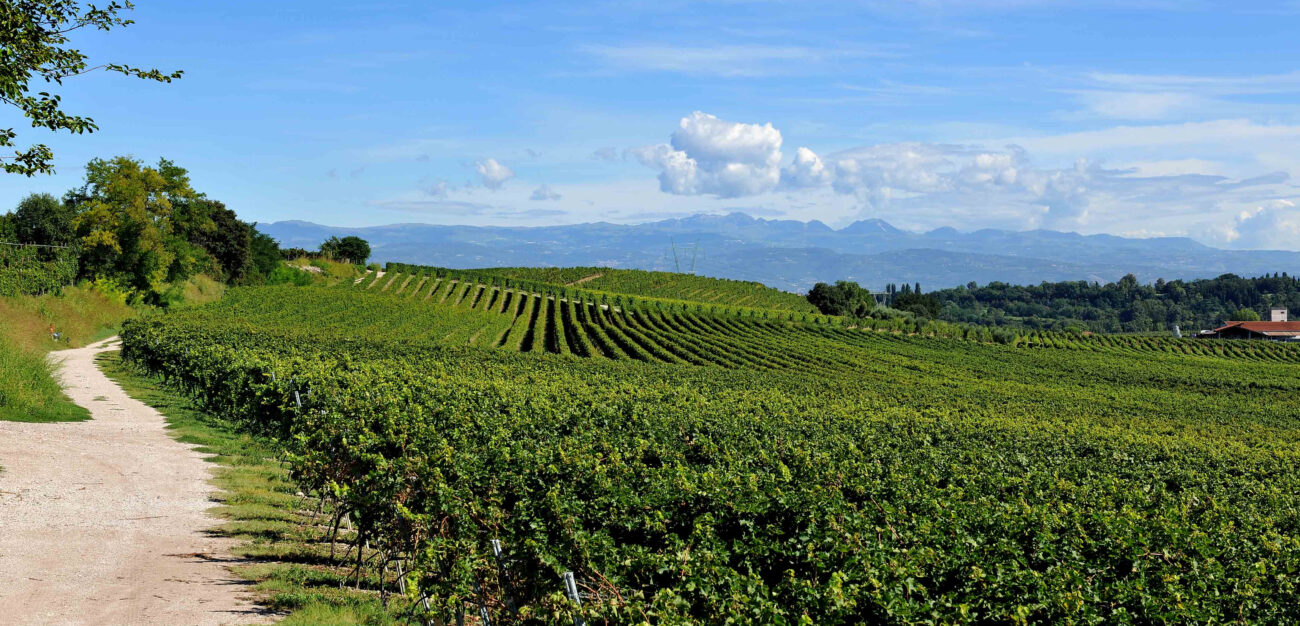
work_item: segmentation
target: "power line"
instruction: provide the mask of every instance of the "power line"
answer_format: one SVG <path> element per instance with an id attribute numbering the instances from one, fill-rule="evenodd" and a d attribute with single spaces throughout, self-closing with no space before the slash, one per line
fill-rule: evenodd
<path id="1" fill-rule="evenodd" d="M 10 246 L 24 248 L 29 247 L 59 249 L 71 249 L 71 246 L 63 246 L 40 244 L 26 244 L 6 242 L 0 242 L 0 245 Z"/>

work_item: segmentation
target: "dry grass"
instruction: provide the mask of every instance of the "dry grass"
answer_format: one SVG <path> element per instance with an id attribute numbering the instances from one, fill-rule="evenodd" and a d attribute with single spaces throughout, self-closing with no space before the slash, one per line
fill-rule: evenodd
<path id="1" fill-rule="evenodd" d="M 111 334 L 122 321 L 134 313 L 133 309 L 92 289 L 83 287 L 68 287 L 62 295 L 26 296 L 0 298 L 0 384 L 0 420 L 44 422 L 88 419 L 88 412 L 69 401 L 52 375 L 52 368 L 44 356 L 50 349 L 83 346 Z M 56 343 L 51 337 L 50 326 L 67 339 Z"/>
<path id="2" fill-rule="evenodd" d="M 206 275 L 199 274 L 181 283 L 177 284 L 168 290 L 170 305 L 174 307 L 181 306 L 197 306 L 217 301 L 223 297 L 226 289 L 226 285 Z"/>
<path id="3" fill-rule="evenodd" d="M 135 313 L 131 307 L 111 299 L 88 287 L 75 286 L 66 288 L 62 295 L 28 296 L 0 298 L 0 319 L 5 321 L 0 327 L 0 339 L 20 349 L 42 353 L 55 348 L 49 330 L 51 325 L 67 339 L 56 347 L 80 347 L 110 335 L 122 321 Z"/>

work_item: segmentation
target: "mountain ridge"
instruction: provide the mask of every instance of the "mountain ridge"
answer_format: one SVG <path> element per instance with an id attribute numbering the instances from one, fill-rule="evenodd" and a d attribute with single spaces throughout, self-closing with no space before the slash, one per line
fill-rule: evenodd
<path id="1" fill-rule="evenodd" d="M 371 242 L 375 261 L 393 261 L 461 268 L 497 266 L 605 266 L 664 271 L 689 271 L 710 276 L 756 281 L 783 289 L 802 292 L 814 283 L 849 279 L 879 290 L 886 282 L 920 282 L 932 288 L 997 281 L 1019 284 L 1073 280 L 1111 282 L 1131 272 L 1142 281 L 1207 278 L 1230 272 L 1245 275 L 1300 271 L 1300 253 L 1285 251 L 1244 251 L 1216 249 L 1185 237 L 1129 238 L 1113 235 L 1042 230 L 1013 231 L 987 228 L 965 233 L 949 226 L 924 232 L 902 230 L 881 219 L 859 220 L 836 230 L 819 221 L 764 219 L 736 211 L 725 214 L 702 214 L 631 225 L 600 222 L 555 226 L 475 226 L 408 223 L 353 228 L 328 226 L 298 219 L 261 225 L 259 229 L 289 247 L 313 248 L 328 237 L 356 234 Z"/>

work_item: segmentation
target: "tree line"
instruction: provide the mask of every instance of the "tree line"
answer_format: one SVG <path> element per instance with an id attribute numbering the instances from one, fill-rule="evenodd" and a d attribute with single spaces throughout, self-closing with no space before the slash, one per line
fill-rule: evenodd
<path id="1" fill-rule="evenodd" d="M 286 274 L 297 271 L 282 265 L 284 253 L 273 238 L 257 230 L 256 224 L 243 221 L 227 205 L 193 188 L 187 170 L 164 158 L 152 167 L 135 158 L 118 156 L 110 159 L 94 159 L 87 165 L 83 184 L 56 198 L 49 194 L 33 194 L 23 199 L 13 211 L 0 216 L 0 242 L 45 246 L 38 253 L 53 260 L 57 248 L 75 249 L 78 279 L 109 281 L 141 301 L 151 304 L 163 303 L 168 288 L 200 274 L 234 285 L 288 282 Z M 370 252 L 368 243 L 354 236 L 342 239 L 330 238 L 315 255 L 364 264 Z"/>
<path id="2" fill-rule="evenodd" d="M 1227 274 L 1210 279 L 1166 281 L 1162 279 L 1143 285 L 1131 273 L 1112 283 L 1072 281 L 1023 286 L 995 282 L 982 286 L 974 284 L 929 293 L 940 302 L 939 320 L 1052 330 L 1088 330 L 1096 332 L 1145 332 L 1170 331 L 1176 324 L 1184 330 L 1214 327 L 1228 320 L 1267 319 L 1268 309 L 1279 306 L 1300 313 L 1300 280 L 1284 272 L 1250 278 Z"/>
<path id="3" fill-rule="evenodd" d="M 1026 286 L 995 282 L 982 286 L 972 282 L 964 286 L 924 293 L 920 284 L 888 284 L 882 294 L 874 293 L 855 282 L 817 283 L 806 297 L 822 314 L 864 318 L 878 318 L 905 313 L 920 318 L 986 326 L 1078 332 L 1164 332 L 1176 326 L 1189 330 L 1215 327 L 1227 321 L 1249 321 L 1268 319 L 1268 308 L 1286 308 L 1300 315 L 1300 280 L 1282 272 L 1248 279 L 1230 273 L 1211 279 L 1160 281 L 1143 285 L 1131 273 L 1113 283 L 1070 281 Z"/>
<path id="4" fill-rule="evenodd" d="M 876 294 L 854 282 L 841 280 L 833 284 L 817 282 L 807 295 L 808 300 L 823 314 L 864 318 L 881 316 L 881 306 L 925 318 L 936 319 L 940 312 L 940 303 L 934 296 L 922 293 L 921 283 L 896 285 L 892 283 L 887 285 L 883 294 L 883 304 Z"/>

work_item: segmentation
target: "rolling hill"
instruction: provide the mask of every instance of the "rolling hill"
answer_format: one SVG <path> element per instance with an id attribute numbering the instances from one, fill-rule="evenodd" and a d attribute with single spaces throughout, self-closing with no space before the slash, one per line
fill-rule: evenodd
<path id="1" fill-rule="evenodd" d="M 1229 272 L 1248 276 L 1283 271 L 1300 274 L 1300 253 L 1281 251 L 1236 251 L 1211 248 L 1187 238 L 1132 239 L 1108 235 L 1084 235 L 1043 230 L 1028 231 L 982 230 L 964 233 L 948 227 L 922 233 L 900 230 L 880 220 L 863 220 L 836 231 L 822 223 L 759 219 L 740 213 L 705 215 L 633 225 L 598 223 L 543 227 L 486 227 L 403 224 L 362 228 L 339 228 L 298 221 L 277 222 L 258 227 L 287 246 L 312 248 L 330 236 L 357 234 L 371 242 L 376 260 L 461 268 L 594 266 L 665 271 L 694 268 L 696 274 L 763 283 L 787 291 L 806 291 L 814 282 L 847 279 L 878 289 L 888 282 L 920 282 L 928 289 L 997 281 L 1019 284 L 1072 280 L 1113 281 L 1131 272 L 1141 280 L 1214 277 Z M 671 252 L 676 243 L 677 263 Z"/>

